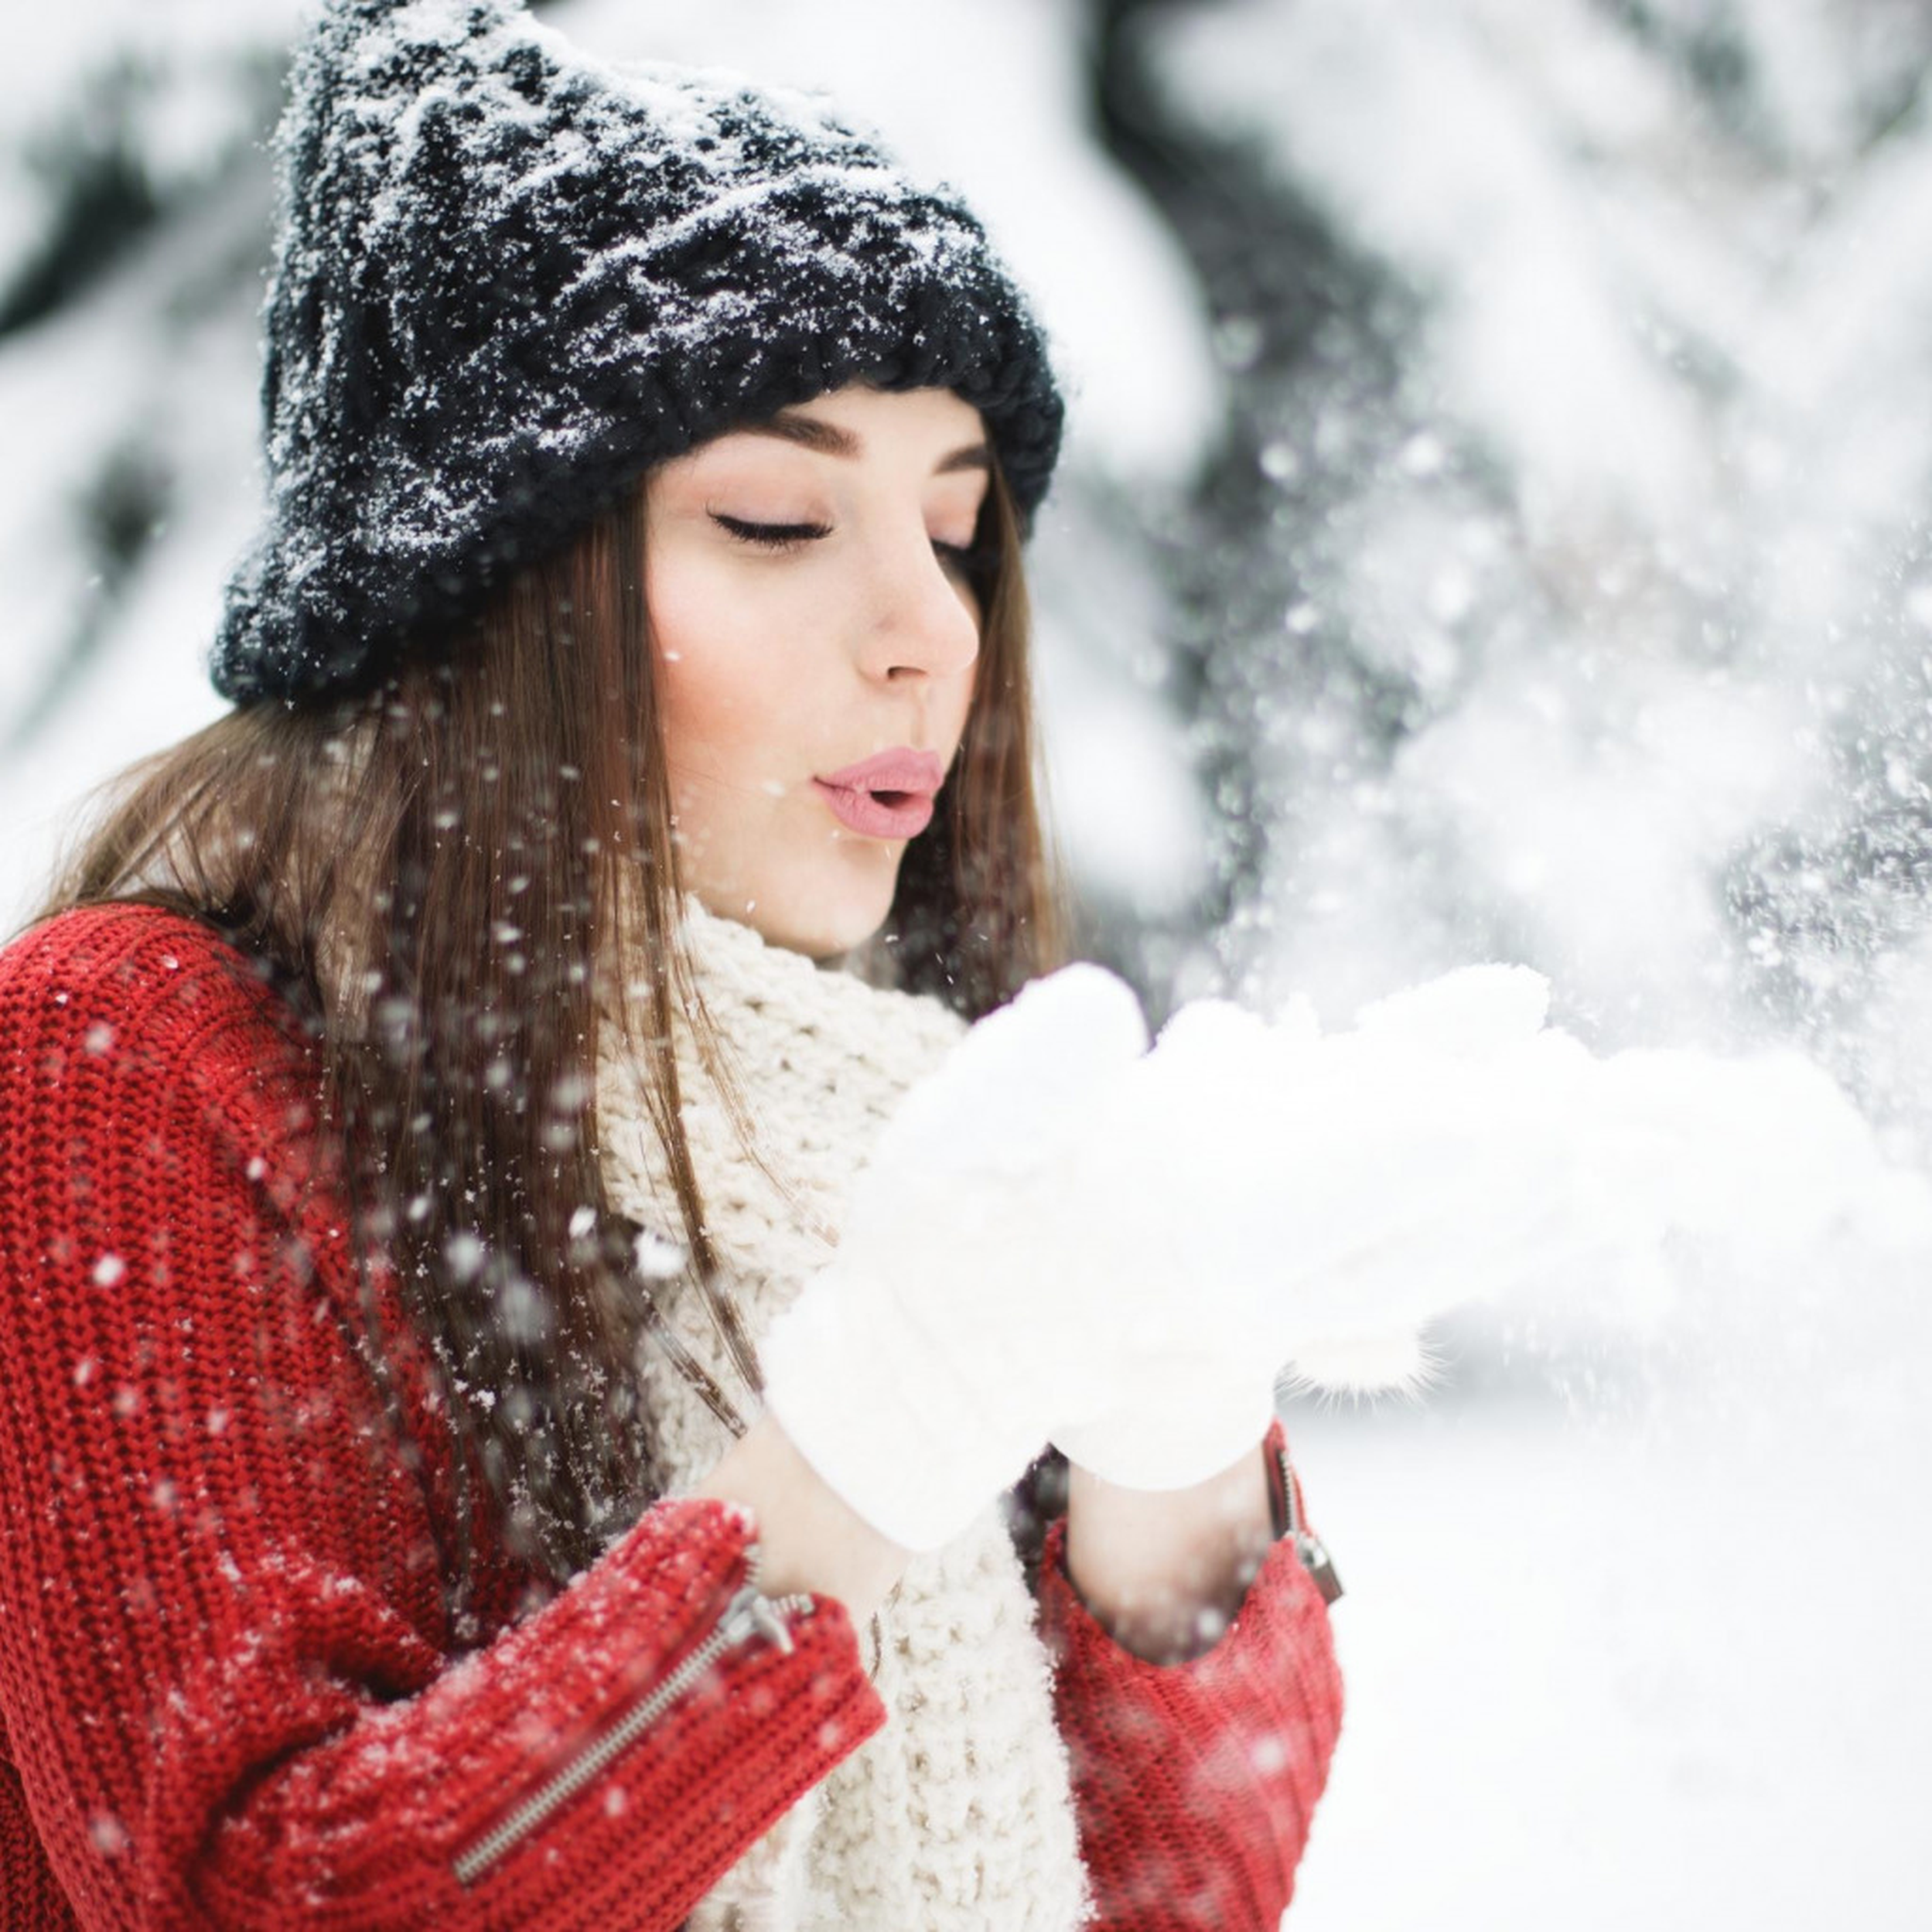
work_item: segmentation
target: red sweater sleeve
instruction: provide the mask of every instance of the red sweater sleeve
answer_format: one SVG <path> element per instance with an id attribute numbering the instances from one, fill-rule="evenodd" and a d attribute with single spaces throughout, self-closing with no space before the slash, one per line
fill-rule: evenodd
<path id="1" fill-rule="evenodd" d="M 1065 1571 L 1063 1517 L 1046 1533 L 1039 1587 L 1043 1634 L 1055 1660 L 1055 1707 L 1071 1760 L 1082 1847 L 1095 1902 L 1091 1932 L 1275 1932 L 1292 1896 L 1295 1876 L 1340 1729 L 1343 1693 L 1326 1604 L 1289 1537 L 1277 1541 L 1251 1585 L 1238 1615 L 1213 1649 L 1183 1664 L 1158 1665 L 1138 1659 L 1114 1642 L 1084 1607 Z M 1272 1455 L 1282 1447 L 1278 1422 L 1267 1445 Z"/>
<path id="2" fill-rule="evenodd" d="M 427 1387 L 405 1388 L 400 1436 L 371 1370 L 346 1230 L 327 1190 L 302 1193 L 313 1067 L 284 1009 L 240 957 L 192 923 L 149 907 L 67 913 L 0 951 L 0 1890 L 11 1926 L 401 1927 L 674 1926 L 759 1834 L 884 1720 L 841 1606 L 820 1599 L 770 1607 L 756 1592 L 753 1530 L 745 1514 L 708 1500 L 659 1504 L 574 1585 L 516 1621 L 505 1586 L 467 1645 L 452 1631 L 441 1558 L 456 1529 Z"/>

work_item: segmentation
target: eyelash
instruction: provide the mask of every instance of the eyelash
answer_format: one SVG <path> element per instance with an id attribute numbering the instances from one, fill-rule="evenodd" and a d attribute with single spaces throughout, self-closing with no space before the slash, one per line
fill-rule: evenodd
<path id="1" fill-rule="evenodd" d="M 790 551 L 831 534 L 830 526 L 810 524 L 759 524 L 712 510 L 712 519 L 732 538 L 776 553 Z M 965 572 L 972 568 L 976 557 L 973 548 L 934 541 L 933 549 L 944 562 Z"/>
<path id="2" fill-rule="evenodd" d="M 781 551 L 795 549 L 807 542 L 821 539 L 830 534 L 830 526 L 808 524 L 759 524 L 712 511 L 712 520 L 734 538 L 766 549 Z"/>

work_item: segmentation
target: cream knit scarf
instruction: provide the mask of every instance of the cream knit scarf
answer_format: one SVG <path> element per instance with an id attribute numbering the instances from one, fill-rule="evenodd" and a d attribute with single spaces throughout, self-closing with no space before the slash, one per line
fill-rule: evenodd
<path id="1" fill-rule="evenodd" d="M 1087 1904 L 1065 1755 L 1052 1716 L 1048 1661 L 1035 1632 L 1033 1605 L 997 1507 L 992 1505 L 956 1541 L 912 1563 L 860 1644 L 890 1719 L 886 1727 L 814 1789 L 732 1869 L 688 1922 L 701 1932 L 1065 1932 L 1081 1923 Z M 749 928 L 708 915 L 688 901 L 685 930 L 701 989 L 753 1119 L 763 1166 L 748 1158 L 684 1027 L 677 1040 L 684 1119 L 711 1237 L 753 1341 L 831 1251 L 853 1179 L 901 1094 L 945 1056 L 964 1023 L 937 1002 L 880 989 L 766 943 Z M 667 1172 L 631 1067 L 608 1029 L 598 1077 L 602 1159 L 613 1207 L 669 1237 L 681 1229 Z M 674 1495 L 695 1486 L 729 1447 L 729 1435 L 656 1344 L 647 1344 L 640 1367 L 664 1480 Z M 669 1322 L 744 1415 L 756 1411 L 695 1289 L 680 1285 L 666 1306 Z"/>

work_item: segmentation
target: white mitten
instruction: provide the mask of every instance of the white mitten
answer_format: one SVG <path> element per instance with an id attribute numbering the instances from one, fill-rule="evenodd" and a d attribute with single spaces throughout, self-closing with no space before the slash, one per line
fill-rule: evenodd
<path id="1" fill-rule="evenodd" d="M 1256 1016 L 1227 1002 L 1200 1000 L 1181 1009 L 1166 1024 L 1152 1053 L 1121 1078 L 1118 1107 L 1103 1135 L 1075 1153 L 1080 1175 L 1068 1179 L 1070 1193 L 1104 1193 L 1162 1209 L 1161 1238 L 1111 1283 L 1109 1328 L 1124 1346 L 1114 1406 L 1084 1418 L 1064 1411 L 1052 1432 L 1054 1446 L 1085 1469 L 1124 1487 L 1157 1490 L 1187 1487 L 1224 1469 L 1259 1442 L 1273 1420 L 1276 1358 L 1243 1345 L 1252 1326 L 1215 1304 L 1218 1297 L 1244 1302 L 1244 1284 L 1207 1278 L 1202 1254 L 1216 1244 L 1205 1220 L 1217 1210 L 1201 1178 L 1215 1164 L 1211 1149 L 1204 1164 L 1198 1147 L 1171 1148 L 1172 1136 L 1217 1142 L 1231 1118 L 1261 1100 L 1250 1077 L 1253 1056 L 1268 1030 Z M 1312 1024 L 1298 1012 L 1293 1024 Z"/>
<path id="2" fill-rule="evenodd" d="M 1095 1331 L 1105 1314 L 1094 1285 L 1108 1271 L 1087 1255 L 1100 1205 L 1065 1193 L 1077 1148 L 1104 1131 L 1120 1076 L 1142 1056 L 1148 1037 L 1137 998 L 1123 983 L 1097 967 L 1074 967 L 1038 982 L 975 1027 L 937 1074 L 907 1095 L 854 1192 L 837 1256 L 775 1324 L 761 1346 L 768 1406 L 820 1476 L 883 1534 L 913 1550 L 939 1547 L 1022 1472 L 1061 1413 L 1104 1408 L 1113 1392 Z"/>
<path id="3" fill-rule="evenodd" d="M 1260 1353 L 1237 1361 L 1225 1350 L 1199 1343 L 1169 1345 L 1130 1364 L 1114 1407 L 1084 1421 L 1060 1423 L 1053 1429 L 1052 1442 L 1073 1462 L 1112 1483 L 1137 1490 L 1166 1490 L 1190 1487 L 1227 1469 L 1260 1444 L 1274 1419 L 1275 1370 Z"/>
<path id="4" fill-rule="evenodd" d="M 1668 1280 L 1663 1237 L 1686 1233 L 1739 1257 L 1846 1224 L 1889 1247 L 1923 1240 L 1928 1209 L 1923 1181 L 1886 1166 L 1869 1127 L 1819 1070 L 1789 1053 L 1739 1060 L 1685 1050 L 1594 1056 L 1571 1036 L 1545 1028 L 1546 985 L 1520 967 L 1467 968 L 1364 1010 L 1353 1031 L 1323 1037 L 1304 1008 L 1273 1026 L 1226 1005 L 1185 1008 L 1121 1084 L 1108 1136 L 1081 1151 L 1127 1196 L 1167 1194 L 1191 1215 L 1178 1296 L 1143 1271 L 1125 1275 L 1118 1319 L 1149 1354 L 1166 1346 L 1183 1360 L 1219 1357 L 1232 1391 L 1252 1388 L 1284 1363 L 1320 1376 L 1322 1364 L 1416 1360 L 1416 1335 L 1429 1320 L 1473 1301 L 1528 1289 L 1560 1296 L 1580 1276 L 1611 1318 L 1647 1323 Z M 1079 1460 L 1133 1453 L 1130 1415 L 1056 1436 Z"/>
<path id="5" fill-rule="evenodd" d="M 1563 1226 L 1551 1183 L 1560 1152 L 1551 1129 L 1568 1104 L 1579 1049 L 1544 1031 L 1547 985 L 1528 970 L 1497 966 L 1454 973 L 1364 1012 L 1354 1033 L 1324 1037 L 1305 1002 L 1272 1023 L 1225 1001 L 1196 1001 L 1173 1016 L 1150 1056 L 1125 1076 L 1109 1134 L 1080 1152 L 1093 1170 L 1074 1190 L 1101 1186 L 1105 1170 L 1116 1193 L 1172 1203 L 1168 1272 L 1132 1271 L 1118 1284 L 1114 1320 L 1135 1340 L 1143 1373 L 1131 1399 L 1104 1418 L 1063 1420 L 1053 1439 L 1071 1459 L 1110 1480 L 1148 1489 L 1185 1487 L 1227 1466 L 1268 1427 L 1277 1373 L 1293 1357 L 1348 1357 L 1357 1378 L 1363 1360 L 1414 1364 L 1419 1325 L 1500 1272 L 1520 1271 Z"/>
<path id="6" fill-rule="evenodd" d="M 1052 1439 L 1073 1460 L 1114 1482 L 1152 1490 L 1188 1487 L 1230 1466 L 1267 1430 L 1277 1372 L 1293 1356 L 1374 1344 L 1376 1359 L 1414 1361 L 1421 1322 L 1557 1251 L 1571 1229 L 1562 1182 L 1570 1159 L 1558 1127 L 1574 1110 L 1574 1085 L 1588 1059 L 1572 1042 L 1545 1033 L 1545 983 L 1525 969 L 1493 967 L 1451 975 L 1364 1014 L 1357 1033 L 1324 1039 L 1305 1004 L 1272 1024 L 1224 1001 L 1190 1003 L 1171 1019 L 1150 1056 L 1121 1073 L 1107 1118 L 1074 1148 L 1061 1196 L 1068 1203 L 1112 1201 L 1135 1227 L 1131 1250 L 1104 1243 L 1111 1272 L 1094 1292 L 1104 1306 L 1114 1406 L 1087 1416 L 1064 1405 Z"/>
<path id="7" fill-rule="evenodd" d="M 1114 1318 L 1151 1363 L 1166 1351 L 1205 1391 L 1213 1360 L 1222 1365 L 1217 1418 L 1197 1416 L 1188 1435 L 1152 1384 L 1138 1404 L 1101 1422 L 1068 1416 L 1054 1440 L 1100 1473 L 1154 1487 L 1194 1480 L 1239 1452 L 1279 1369 L 1291 1363 L 1318 1377 L 1339 1361 L 1350 1384 L 1398 1376 L 1418 1361 L 1420 1329 L 1445 1311 L 1594 1254 L 1630 1230 L 1629 1210 L 1595 1157 L 1616 1135 L 1604 1123 L 1603 1067 L 1571 1038 L 1546 1029 L 1547 985 L 1526 968 L 1466 968 L 1364 1011 L 1353 1031 L 1324 1036 L 1304 1005 L 1272 1024 L 1226 1002 L 1196 1002 L 1174 1016 L 1151 1055 L 1123 1077 L 1108 1135 L 1080 1152 L 1121 1196 L 1172 1202 L 1166 1277 L 1136 1269 L 1121 1279 Z"/>
<path id="8" fill-rule="evenodd" d="M 1751 1182 L 1777 1176 L 1782 1220 L 1817 1224 L 1883 1169 L 1866 1128 L 1828 1084 L 1779 1067 L 1687 1054 L 1600 1059 L 1544 1023 L 1547 988 L 1526 968 L 1468 968 L 1364 1011 L 1353 1031 L 1323 1036 L 1305 1008 L 1272 1025 L 1224 1002 L 1183 1008 L 1150 1053 L 1133 994 L 1097 968 L 1077 968 L 1039 983 L 974 1029 L 937 1077 L 908 1096 L 855 1193 L 840 1252 L 765 1341 L 769 1405 L 816 1469 L 862 1516 L 907 1548 L 936 1548 L 1013 1477 L 1049 1437 L 1095 1473 L 1138 1487 L 1182 1487 L 1225 1468 L 1266 1430 L 1275 1372 L 1285 1364 L 1381 1350 L 1457 1306 L 1650 1246 L 1667 1227 L 1719 1231 L 1746 1218 Z M 1872 1197 L 1897 1224 L 1903 1208 L 1881 1186 Z"/>

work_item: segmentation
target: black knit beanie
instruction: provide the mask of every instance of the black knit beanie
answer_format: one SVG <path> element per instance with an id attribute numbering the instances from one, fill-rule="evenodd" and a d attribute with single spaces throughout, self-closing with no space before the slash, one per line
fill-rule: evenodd
<path id="1" fill-rule="evenodd" d="M 210 672 L 227 698 L 301 701 L 367 687 L 394 665 L 401 643 L 467 614 L 503 574 L 565 544 L 654 465 L 715 434 L 850 383 L 950 388 L 981 412 L 1024 524 L 1044 494 L 1057 453 L 1063 410 L 1037 326 L 974 217 L 948 191 L 923 188 L 818 98 L 758 87 L 722 72 L 594 62 L 509 0 L 328 0 L 296 57 L 278 144 L 282 200 L 267 313 L 264 400 L 270 506 L 265 531 L 231 583 Z"/>

